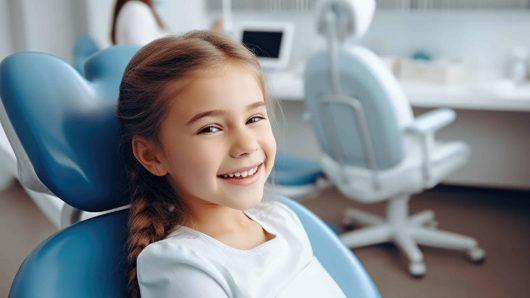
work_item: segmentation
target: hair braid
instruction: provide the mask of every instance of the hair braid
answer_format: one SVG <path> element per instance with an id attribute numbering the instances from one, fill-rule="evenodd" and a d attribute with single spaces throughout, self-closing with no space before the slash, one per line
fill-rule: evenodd
<path id="1" fill-rule="evenodd" d="M 164 193 L 151 187 L 146 181 L 144 176 L 146 171 L 138 165 L 135 170 L 129 169 L 129 180 L 133 189 L 130 189 L 131 199 L 131 205 L 128 225 L 129 229 L 128 236 L 128 254 L 127 258 L 129 266 L 128 287 L 130 297 L 140 297 L 137 279 L 136 261 L 138 256 L 143 249 L 151 243 L 158 241 L 166 237 L 177 225 L 182 217 L 182 206 L 178 206 L 178 202 L 172 193 Z M 164 178 L 151 176 L 150 179 L 160 179 L 159 183 L 165 183 Z"/>

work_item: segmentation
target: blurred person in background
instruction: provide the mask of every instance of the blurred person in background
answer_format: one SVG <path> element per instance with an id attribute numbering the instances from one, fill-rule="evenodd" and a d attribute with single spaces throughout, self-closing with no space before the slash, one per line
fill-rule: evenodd
<path id="1" fill-rule="evenodd" d="M 144 45 L 155 39 L 162 37 L 169 34 L 164 24 L 154 8 L 153 4 L 153 0 L 117 0 L 114 7 L 111 34 L 111 40 L 113 44 L 133 44 Z"/>
<path id="2" fill-rule="evenodd" d="M 158 38 L 171 34 L 172 32 L 168 31 L 166 26 L 154 8 L 153 0 L 117 0 L 114 7 L 111 32 L 111 40 L 113 45 L 120 44 L 136 44 L 142 46 Z M 224 19 L 220 18 L 212 22 L 211 30 L 218 32 L 223 31 L 224 23 Z"/>

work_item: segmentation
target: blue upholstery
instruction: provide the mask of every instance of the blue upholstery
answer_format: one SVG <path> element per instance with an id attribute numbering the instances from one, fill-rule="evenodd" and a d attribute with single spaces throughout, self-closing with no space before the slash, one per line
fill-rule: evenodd
<path id="1" fill-rule="evenodd" d="M 283 203 L 290 207 L 299 217 L 309 237 L 315 255 L 330 274 L 339 285 L 347 297 L 361 297 L 366 298 L 381 297 L 373 282 L 359 261 L 326 224 L 307 209 L 295 201 L 286 198 L 282 198 Z"/>
<path id="2" fill-rule="evenodd" d="M 53 56 L 37 53 L 19 53 L 6 58 L 0 65 L 0 94 L 11 122 L 41 181 L 64 201 L 82 210 L 101 211 L 117 207 L 127 203 L 124 193 L 124 176 L 118 155 L 118 122 L 114 115 L 119 83 L 125 66 L 138 47 L 131 46 L 116 46 L 102 51 L 92 56 L 85 67 L 86 79 L 81 76 L 70 66 Z M 77 223 L 59 232 L 42 243 L 23 262 L 13 282 L 9 298 L 40 297 L 126 297 L 126 259 L 127 210 L 103 215 Z M 302 206 L 284 198 L 285 202 L 299 215 L 310 236 L 316 256 L 350 297 L 379 297 L 378 292 L 360 263 L 351 254 L 324 223 Z"/>
<path id="3" fill-rule="evenodd" d="M 45 298 L 60 297 L 74 297 L 78 298 L 101 297 L 127 297 L 126 248 L 128 209 L 82 221 L 65 229 L 41 243 L 24 261 L 16 275 L 9 294 L 9 298 L 20 298 L 41 297 Z"/>
<path id="4" fill-rule="evenodd" d="M 85 63 L 90 56 L 95 53 L 99 50 L 99 46 L 96 42 L 90 35 L 84 35 L 77 38 L 74 45 L 73 52 L 74 59 L 73 62 L 74 67 L 79 73 L 83 75 L 85 74 L 84 67 Z"/>
<path id="5" fill-rule="evenodd" d="M 40 53 L 19 53 L 7 57 L 0 66 L 0 95 L 7 113 L 14 128 L 29 157 L 39 179 L 56 195 L 68 204 L 85 211 L 104 211 L 126 204 L 127 200 L 121 197 L 125 180 L 116 150 L 118 141 L 118 124 L 114 109 L 117 100 L 119 83 L 125 67 L 132 56 L 137 50 L 138 46 L 122 46 L 103 51 L 86 64 L 86 80 L 69 65 L 56 57 Z"/>

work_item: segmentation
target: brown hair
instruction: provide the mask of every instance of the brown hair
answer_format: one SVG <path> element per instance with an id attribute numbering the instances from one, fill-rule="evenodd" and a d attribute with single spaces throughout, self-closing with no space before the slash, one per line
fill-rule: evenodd
<path id="1" fill-rule="evenodd" d="M 176 194 L 165 177 L 158 177 L 150 173 L 137 161 L 132 152 L 131 140 L 135 134 L 158 142 L 159 129 L 166 115 L 171 99 L 167 94 L 171 82 L 171 93 L 175 92 L 173 83 L 192 78 L 202 71 L 233 63 L 244 66 L 254 73 L 263 93 L 270 112 L 269 118 L 273 117 L 273 110 L 267 97 L 260 67 L 254 55 L 243 46 L 220 34 L 206 31 L 195 31 L 180 37 L 167 37 L 156 40 L 142 48 L 132 59 L 126 69 L 120 87 L 117 113 L 122 126 L 120 149 L 127 170 L 131 203 L 129 219 L 128 252 L 129 273 L 128 288 L 131 297 L 139 297 L 139 288 L 137 279 L 136 260 L 141 251 L 149 244 L 164 238 L 182 223 L 185 207 L 178 199 Z"/>
<path id="2" fill-rule="evenodd" d="M 111 37 L 112 44 L 116 45 L 116 22 L 119 14 L 122 8 L 127 2 L 132 1 L 130 0 L 116 0 L 115 7 L 114 5 L 112 24 L 110 37 Z M 157 23 L 160 28 L 165 28 L 165 26 L 161 19 L 154 8 L 152 0 L 139 0 L 149 6 Z"/>

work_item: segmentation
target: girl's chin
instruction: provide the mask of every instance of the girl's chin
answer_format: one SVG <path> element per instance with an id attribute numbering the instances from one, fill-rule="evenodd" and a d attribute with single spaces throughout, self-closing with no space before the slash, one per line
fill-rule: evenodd
<path id="1" fill-rule="evenodd" d="M 245 210 L 247 209 L 256 207 L 262 201 L 263 193 L 261 193 L 261 195 L 254 197 L 250 198 L 247 196 L 231 204 L 233 209 L 241 210 Z"/>

